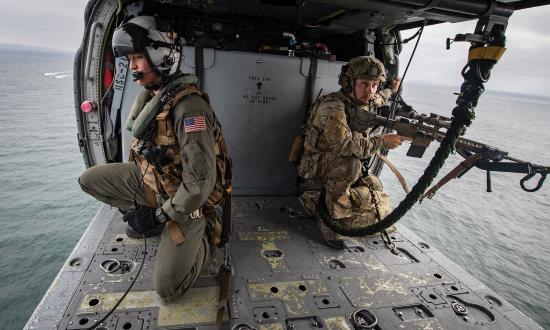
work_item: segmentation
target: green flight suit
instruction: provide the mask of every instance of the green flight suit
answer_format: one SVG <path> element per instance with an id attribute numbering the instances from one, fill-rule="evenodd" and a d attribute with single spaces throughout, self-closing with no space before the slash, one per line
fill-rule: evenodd
<path id="1" fill-rule="evenodd" d="M 200 95 L 192 94 L 179 101 L 172 110 L 172 121 L 182 160 L 182 181 L 174 195 L 170 197 L 165 194 L 157 195 L 157 205 L 152 205 L 144 191 L 142 173 L 139 166 L 134 163 L 118 163 L 92 166 L 81 175 L 79 182 L 83 190 L 99 200 L 123 210 L 131 208 L 135 200 L 138 204 L 156 207 L 161 206 L 170 219 L 174 220 L 183 235 L 184 242 L 176 244 L 166 228 L 161 235 L 161 240 L 156 257 L 154 280 L 154 288 L 165 302 L 170 302 L 184 294 L 195 281 L 203 268 L 210 264 L 211 247 L 205 231 L 206 221 L 203 217 L 192 219 L 191 214 L 203 205 L 212 191 L 216 182 L 216 170 L 214 142 L 220 132 L 211 107 Z M 205 128 L 186 133 L 184 119 L 205 117 Z"/>

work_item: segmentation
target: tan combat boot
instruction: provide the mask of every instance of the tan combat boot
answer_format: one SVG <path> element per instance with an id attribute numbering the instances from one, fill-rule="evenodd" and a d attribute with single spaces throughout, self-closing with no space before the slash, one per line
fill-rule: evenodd
<path id="1" fill-rule="evenodd" d="M 327 244 L 332 247 L 338 249 L 343 249 L 347 246 L 345 246 L 345 241 L 347 237 L 339 234 L 334 231 L 327 226 L 322 220 L 319 220 L 318 224 L 320 233 Z"/>

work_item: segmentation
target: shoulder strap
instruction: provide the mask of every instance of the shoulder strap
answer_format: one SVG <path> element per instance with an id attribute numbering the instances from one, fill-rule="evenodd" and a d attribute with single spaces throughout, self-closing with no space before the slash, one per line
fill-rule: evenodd
<path id="1" fill-rule="evenodd" d="M 305 124 L 308 118 L 311 107 L 313 103 L 313 94 L 315 87 L 315 80 L 317 72 L 317 66 L 318 62 L 316 57 L 310 57 L 310 65 L 306 84 L 306 110 L 305 115 L 303 120 L 303 124 Z"/>
<path id="2" fill-rule="evenodd" d="M 209 101 L 208 95 L 199 89 L 197 86 L 193 85 L 185 85 L 184 87 L 173 96 L 170 102 L 167 102 L 167 106 L 171 108 L 177 104 L 180 100 L 187 96 L 194 94 L 201 96 L 207 103 L 211 103 Z"/>
<path id="3" fill-rule="evenodd" d="M 216 330 L 222 330 L 222 322 L 224 314 L 227 310 L 230 283 L 231 275 L 231 267 L 228 265 L 222 265 L 218 273 L 218 284 L 219 288 L 217 309 L 216 318 Z"/>
<path id="4" fill-rule="evenodd" d="M 195 75 L 197 76 L 198 80 L 199 87 L 201 88 L 203 87 L 204 73 L 204 50 L 202 46 L 198 42 L 196 46 L 195 44 Z"/>

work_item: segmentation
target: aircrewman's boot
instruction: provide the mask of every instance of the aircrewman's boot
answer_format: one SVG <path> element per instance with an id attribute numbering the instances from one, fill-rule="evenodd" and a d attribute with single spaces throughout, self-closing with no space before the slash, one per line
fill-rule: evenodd
<path id="1" fill-rule="evenodd" d="M 143 233 L 135 229 L 130 225 L 127 226 L 125 231 L 127 236 L 134 239 L 142 239 L 144 234 L 146 238 L 156 236 L 160 234 L 161 234 L 164 229 L 165 225 L 163 224 L 144 232 Z"/>
<path id="2" fill-rule="evenodd" d="M 127 222 L 126 233 L 127 236 L 134 239 L 141 239 L 143 236 L 148 237 L 159 235 L 163 230 L 165 226 L 164 222 L 159 222 L 155 214 L 156 208 L 154 208 L 143 206 L 138 206 L 135 210 L 127 211 L 123 216 L 123 221 Z"/>

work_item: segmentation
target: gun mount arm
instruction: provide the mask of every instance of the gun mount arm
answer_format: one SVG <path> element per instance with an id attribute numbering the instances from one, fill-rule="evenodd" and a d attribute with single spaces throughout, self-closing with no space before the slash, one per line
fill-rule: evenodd
<path id="1" fill-rule="evenodd" d="M 508 156 L 508 152 L 503 152 L 495 148 L 484 155 L 472 165 L 477 168 L 488 171 L 487 172 L 489 176 L 491 171 L 515 173 L 522 173 L 527 174 L 520 181 L 520 187 L 527 192 L 534 192 L 539 190 L 542 186 L 548 173 L 550 173 L 550 167 L 536 164 Z M 525 184 L 538 174 L 541 174 L 537 185 L 533 188 L 528 188 Z M 458 149 L 457 152 L 465 158 L 471 157 L 474 153 L 465 149 Z M 501 157 L 494 157 L 495 153 L 494 152 L 495 150 L 500 152 L 504 155 Z M 506 161 L 500 161 L 502 160 L 508 160 Z"/>

